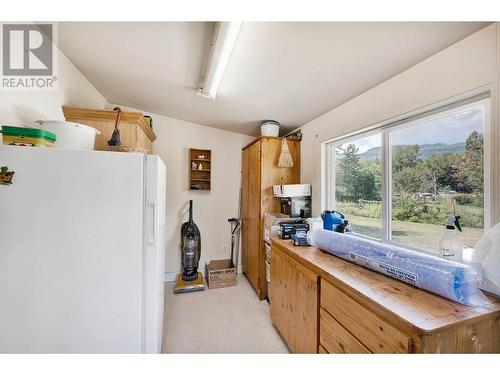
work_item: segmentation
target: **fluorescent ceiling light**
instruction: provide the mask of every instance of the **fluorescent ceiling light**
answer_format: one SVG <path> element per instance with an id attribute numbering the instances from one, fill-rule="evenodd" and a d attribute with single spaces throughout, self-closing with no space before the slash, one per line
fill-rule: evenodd
<path id="1" fill-rule="evenodd" d="M 228 64 L 240 30 L 242 22 L 219 22 L 215 24 L 205 71 L 201 78 L 200 84 L 197 90 L 197 94 L 212 99 L 216 99 L 216 94 L 222 80 L 225 71 Z"/>

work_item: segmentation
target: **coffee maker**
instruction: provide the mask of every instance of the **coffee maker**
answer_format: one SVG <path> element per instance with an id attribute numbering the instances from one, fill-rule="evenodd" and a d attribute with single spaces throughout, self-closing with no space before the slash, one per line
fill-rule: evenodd
<path id="1" fill-rule="evenodd" d="M 311 185 L 307 184 L 289 184 L 287 185 L 274 185 L 273 188 L 274 196 L 280 199 L 280 212 L 293 218 L 311 218 Z"/>

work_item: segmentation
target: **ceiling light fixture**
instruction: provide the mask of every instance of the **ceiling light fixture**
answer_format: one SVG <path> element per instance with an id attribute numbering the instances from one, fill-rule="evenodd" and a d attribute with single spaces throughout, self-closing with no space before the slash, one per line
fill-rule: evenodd
<path id="1" fill-rule="evenodd" d="M 201 78 L 199 86 L 196 93 L 206 98 L 215 99 L 219 87 L 233 50 L 242 24 L 242 22 L 217 22 L 214 27 L 205 71 Z"/>

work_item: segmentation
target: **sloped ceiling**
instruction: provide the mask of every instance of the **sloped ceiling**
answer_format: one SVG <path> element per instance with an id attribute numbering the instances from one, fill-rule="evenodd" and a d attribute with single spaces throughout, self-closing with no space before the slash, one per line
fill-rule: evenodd
<path id="1" fill-rule="evenodd" d="M 307 122 L 403 71 L 487 25 L 479 22 L 363 23 L 348 22 L 312 23 L 251 22 L 243 24 L 229 64 L 215 100 L 210 100 L 194 95 L 213 26 L 210 22 L 121 23 L 61 23 L 59 27 L 59 43 L 61 49 L 103 95 L 110 102 L 201 124 L 256 136 L 261 119 L 274 119 L 281 123 L 285 132 Z"/>

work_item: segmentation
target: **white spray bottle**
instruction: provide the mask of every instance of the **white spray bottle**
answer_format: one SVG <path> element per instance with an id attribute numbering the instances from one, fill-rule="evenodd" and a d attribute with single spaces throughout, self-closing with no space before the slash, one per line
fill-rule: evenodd
<path id="1" fill-rule="evenodd" d="M 445 231 L 439 243 L 439 253 L 442 258 L 459 262 L 463 262 L 463 252 L 464 244 L 458 235 L 457 230 L 462 231 L 459 220 L 461 216 L 450 216 L 448 219 L 448 223 Z"/>

